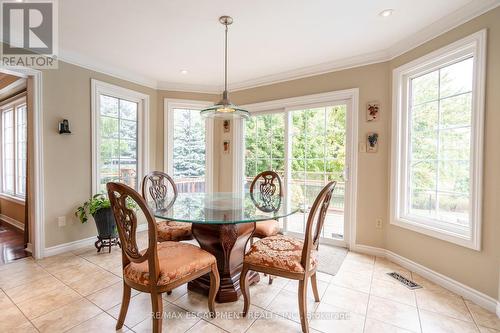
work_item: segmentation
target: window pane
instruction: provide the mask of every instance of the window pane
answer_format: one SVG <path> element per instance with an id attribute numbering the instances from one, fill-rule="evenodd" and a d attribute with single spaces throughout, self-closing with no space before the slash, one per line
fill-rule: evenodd
<path id="1" fill-rule="evenodd" d="M 412 105 L 416 105 L 431 101 L 438 99 L 439 91 L 439 71 L 435 71 L 430 73 L 417 77 L 411 80 L 411 89 Z"/>
<path id="2" fill-rule="evenodd" d="M 105 185 L 109 182 L 121 182 L 137 189 L 138 183 L 138 138 L 137 134 L 138 126 L 138 120 L 137 116 L 138 104 L 134 102 L 127 101 L 122 99 L 109 96 L 101 95 L 100 98 L 100 144 L 99 148 L 100 154 L 99 177 L 100 191 L 106 191 Z"/>
<path id="3" fill-rule="evenodd" d="M 410 198 L 406 205 L 409 213 L 433 220 L 455 223 L 469 223 L 470 167 L 472 103 L 472 70 L 473 62 L 470 58 L 461 62 L 446 66 L 424 75 L 411 80 L 410 85 L 413 106 L 410 110 L 411 117 L 409 162 Z"/>
<path id="4" fill-rule="evenodd" d="M 3 185 L 2 192 L 10 194 L 14 194 L 14 164 L 15 160 L 14 149 L 14 109 L 3 111 L 2 116 L 2 141 L 3 147 L 2 151 L 3 167 Z"/>
<path id="5" fill-rule="evenodd" d="M 26 193 L 26 174 L 27 152 L 27 109 L 25 104 L 16 108 L 16 139 L 17 149 L 16 172 L 16 195 L 23 197 Z"/>
<path id="6" fill-rule="evenodd" d="M 118 98 L 110 97 L 111 96 L 100 95 L 100 112 L 102 116 L 105 116 L 118 117 Z"/>
<path id="7" fill-rule="evenodd" d="M 470 92 L 472 89 L 473 61 L 473 58 L 470 58 L 446 67 L 440 70 L 440 98 L 445 98 L 449 96 L 454 95 L 461 93 Z"/>
<path id="8" fill-rule="evenodd" d="M 201 116 L 199 110 L 183 109 L 173 109 L 174 128 L 173 155 L 173 173 L 179 192 L 205 192 L 206 157 L 205 138 L 205 121 Z"/>

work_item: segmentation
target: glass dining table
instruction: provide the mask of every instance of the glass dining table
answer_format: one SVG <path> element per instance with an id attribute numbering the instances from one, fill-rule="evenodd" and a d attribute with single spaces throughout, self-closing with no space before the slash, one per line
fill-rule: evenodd
<path id="1" fill-rule="evenodd" d="M 166 197 L 164 205 L 160 204 L 160 208 L 153 209 L 154 217 L 171 221 L 192 223 L 192 233 L 201 248 L 216 256 L 220 277 L 220 287 L 215 301 L 221 303 L 237 301 L 241 294 L 239 281 L 242 268 L 243 259 L 248 242 L 255 230 L 256 222 L 283 218 L 299 211 L 299 204 L 292 203 L 281 197 L 268 198 L 257 193 L 180 193 L 176 196 Z M 208 274 L 188 283 L 188 289 L 208 295 L 210 280 Z M 254 272 L 249 275 L 249 284 L 259 282 L 259 274 Z"/>

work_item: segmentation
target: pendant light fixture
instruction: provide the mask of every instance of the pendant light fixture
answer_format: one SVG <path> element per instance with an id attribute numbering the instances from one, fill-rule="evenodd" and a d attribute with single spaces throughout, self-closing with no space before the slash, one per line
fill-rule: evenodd
<path id="1" fill-rule="evenodd" d="M 214 106 L 201 110 L 201 115 L 205 117 L 214 118 L 229 119 L 242 118 L 247 119 L 251 116 L 248 111 L 239 107 L 231 102 L 228 97 L 227 82 L 227 42 L 228 26 L 233 23 L 232 17 L 228 16 L 221 16 L 219 19 L 220 23 L 225 26 L 225 61 L 224 65 L 225 69 L 224 90 L 222 95 L 222 99 L 217 103 Z"/>

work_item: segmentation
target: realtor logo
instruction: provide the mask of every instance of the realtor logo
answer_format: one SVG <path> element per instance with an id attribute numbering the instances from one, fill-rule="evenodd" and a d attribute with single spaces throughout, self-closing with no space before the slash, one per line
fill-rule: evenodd
<path id="1" fill-rule="evenodd" d="M 56 26 L 57 21 L 56 2 L 47 0 L 45 1 L 36 1 L 22 2 L 2 1 L 1 6 L 2 51 L 1 58 L 3 64 L 11 66 L 22 66 L 40 68 L 56 68 L 57 33 Z"/>

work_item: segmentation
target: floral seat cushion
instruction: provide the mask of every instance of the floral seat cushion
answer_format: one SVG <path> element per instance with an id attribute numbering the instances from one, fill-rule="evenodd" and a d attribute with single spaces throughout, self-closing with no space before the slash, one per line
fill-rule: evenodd
<path id="1" fill-rule="evenodd" d="M 268 221 L 264 221 L 258 222 L 256 224 L 256 228 L 254 233 L 254 237 L 263 238 L 277 235 L 279 231 L 280 230 L 278 221 L 274 220 L 266 220 Z"/>
<path id="2" fill-rule="evenodd" d="M 158 241 L 162 242 L 167 241 L 177 241 L 191 239 L 192 235 L 191 229 L 192 225 L 191 223 L 177 222 L 172 221 L 158 220 L 157 225 Z"/>
<path id="3" fill-rule="evenodd" d="M 157 249 L 158 253 L 160 273 L 158 285 L 166 285 L 216 263 L 216 258 L 211 254 L 194 245 L 184 243 L 167 241 L 167 242 L 158 243 Z M 149 285 L 149 276 L 148 261 L 140 263 L 131 263 L 126 266 L 124 270 L 124 276 L 133 282 L 144 285 Z"/>
<path id="4" fill-rule="evenodd" d="M 301 260 L 303 245 L 303 241 L 294 238 L 281 235 L 277 235 L 262 239 L 254 243 L 246 255 L 245 254 L 244 262 L 248 264 L 278 269 L 285 271 L 296 272 L 304 272 L 304 268 L 301 264 Z M 310 269 L 316 268 L 317 263 L 317 250 L 311 250 L 311 264 Z"/>

